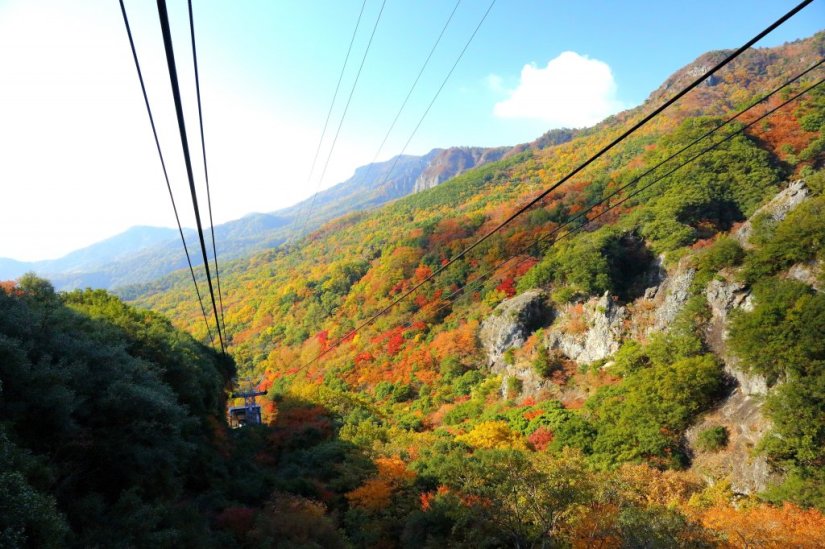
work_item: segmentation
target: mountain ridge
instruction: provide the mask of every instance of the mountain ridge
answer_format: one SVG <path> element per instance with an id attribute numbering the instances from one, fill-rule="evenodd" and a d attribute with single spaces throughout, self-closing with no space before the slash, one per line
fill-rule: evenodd
<path id="1" fill-rule="evenodd" d="M 294 205 L 267 213 L 250 213 L 240 218 L 215 226 L 219 261 L 231 260 L 259 251 L 276 247 L 296 237 L 300 230 L 312 231 L 325 222 L 345 214 L 374 208 L 391 201 L 434 186 L 468 169 L 502 158 L 512 147 L 452 147 L 445 149 L 437 148 L 422 156 L 406 155 L 358 167 L 352 177 Z M 0 279 L 15 279 L 28 271 L 50 279 L 58 291 L 87 287 L 109 289 L 149 281 L 187 266 L 176 230 L 162 227 L 136 226 L 118 234 L 55 259 L 29 262 L 0 257 Z M 196 234 L 193 229 L 184 229 L 193 266 L 201 265 L 200 254 L 195 253 Z M 298 222 L 306 214 L 309 218 Z"/>

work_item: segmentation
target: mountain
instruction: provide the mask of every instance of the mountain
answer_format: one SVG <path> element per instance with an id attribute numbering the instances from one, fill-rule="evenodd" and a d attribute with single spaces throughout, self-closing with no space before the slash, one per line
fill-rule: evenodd
<path id="1" fill-rule="evenodd" d="M 225 262 L 222 282 L 228 355 L 207 348 L 207 331 L 185 270 L 127 290 L 131 305 L 102 290 L 56 293 L 47 281 L 29 276 L 0 288 L 0 537 L 8 546 L 394 547 L 824 547 L 825 539 L 825 92 L 815 73 L 766 99 L 764 93 L 825 55 L 825 32 L 781 47 L 752 50 L 519 216 L 511 216 L 671 94 L 657 89 L 644 104 L 580 131 L 550 133 L 432 187 L 365 211 L 334 218 L 296 243 Z M 399 189 L 484 159 L 471 150 L 437 151 L 426 161 L 407 157 Z M 231 381 L 235 373 L 253 380 L 263 423 L 230 430 L 224 418 Z M 250 216 L 223 234 L 229 240 L 283 228 L 283 217 Z M 358 201 L 368 192 L 396 192 L 367 184 L 372 177 L 362 172 L 335 200 Z M 702 73 L 721 52 L 711 52 L 675 74 L 664 87 Z M 751 102 L 756 107 L 722 128 L 723 121 Z M 694 142 L 717 129 L 710 141 Z"/>
<path id="2" fill-rule="evenodd" d="M 702 73 L 725 52 L 710 52 L 676 73 L 643 104 L 576 133 L 547 135 L 435 186 L 362 213 L 332 219 L 298 244 L 228 262 L 222 280 L 227 345 L 241 373 L 262 381 L 273 450 L 265 456 L 288 493 L 311 499 L 355 546 L 541 546 L 644 545 L 643 540 L 661 540 L 661 546 L 723 546 L 736 543 L 790 546 L 825 540 L 802 519 L 825 525 L 825 390 L 825 135 L 825 88 L 821 85 L 760 121 L 760 116 L 818 80 L 819 72 L 774 95 L 716 134 L 730 137 L 688 162 L 707 142 L 685 154 L 679 152 L 739 110 L 825 55 L 825 32 L 775 49 L 752 49 L 494 235 L 490 231 L 674 93 L 681 83 Z M 136 305 L 162 313 L 203 341 L 208 336 L 186 274 L 175 273 L 122 294 Z M 350 483 L 359 462 L 351 448 L 370 456 L 360 481 Z M 426 283 L 430 276 L 483 236 L 485 240 Z"/>
<path id="3" fill-rule="evenodd" d="M 49 275 L 61 274 L 69 276 L 102 268 L 113 262 L 125 260 L 132 255 L 168 242 L 177 237 L 177 231 L 172 229 L 142 226 L 137 226 L 129 229 L 115 236 L 68 254 L 58 259 L 29 262 L 22 262 L 0 257 L 0 279 L 15 279 L 29 270 Z"/>
<path id="4" fill-rule="evenodd" d="M 435 149 L 422 156 L 406 155 L 357 168 L 353 177 L 290 207 L 270 213 L 254 213 L 237 220 L 214 226 L 220 260 L 229 260 L 245 256 L 257 251 L 274 248 L 297 236 L 301 230 L 312 231 L 325 222 L 342 215 L 376 207 L 409 194 L 434 186 L 468 169 L 502 158 L 511 148 L 454 147 L 447 149 Z M 173 229 L 149 227 L 133 227 L 123 233 L 55 260 L 28 262 L 0 258 L 0 280 L 14 279 L 30 271 L 50 279 L 57 289 L 64 290 L 87 287 L 110 289 L 132 284 L 144 283 L 188 266 L 177 232 Z M 202 264 L 195 231 L 187 229 L 184 233 L 194 267 Z"/>

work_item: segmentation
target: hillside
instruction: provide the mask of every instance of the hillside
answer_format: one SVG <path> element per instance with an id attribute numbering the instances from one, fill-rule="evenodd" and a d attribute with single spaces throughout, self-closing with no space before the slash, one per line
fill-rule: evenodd
<path id="1" fill-rule="evenodd" d="M 357 168 L 353 177 L 318 193 L 317 197 L 271 213 L 253 213 L 236 220 L 215 226 L 215 236 L 219 246 L 219 259 L 228 260 L 244 257 L 259 251 L 274 248 L 295 237 L 302 230 L 312 231 L 334 217 L 374 208 L 401 197 L 432 187 L 470 168 L 496 160 L 505 155 L 511 148 L 452 147 L 447 149 L 435 149 L 422 156 L 408 155 Z M 24 262 L 0 257 L 0 280 L 15 279 L 27 272 L 34 272 L 49 279 L 59 291 L 86 287 L 108 289 L 149 282 L 188 265 L 176 230 L 156 227 L 133 227 L 120 234 L 54 260 Z M 202 264 L 196 245 L 196 232 L 187 228 L 183 233 L 189 244 L 193 266 Z M 552 143 L 568 139 L 569 132 L 553 132 Z"/>
<path id="2" fill-rule="evenodd" d="M 688 79 L 704 73 L 724 52 L 710 52 L 676 73 L 640 107 L 623 112 L 552 147 L 528 147 L 377 210 L 332 220 L 297 245 L 228 264 L 222 280 L 230 349 L 241 370 L 262 379 L 274 432 L 308 441 L 282 453 L 277 466 L 290 466 L 295 491 L 322 503 L 355 545 L 470 545 L 480 543 L 527 545 L 548 539 L 574 544 L 657 539 L 664 545 L 738 544 L 803 545 L 818 535 L 801 527 L 823 516 L 796 506 L 824 509 L 825 349 L 823 186 L 825 92 L 821 86 L 667 176 L 683 155 L 654 173 L 664 179 L 610 210 L 600 207 L 581 219 L 577 216 L 620 187 L 628 185 L 728 116 L 825 55 L 825 32 L 814 37 L 775 48 L 751 50 L 587 170 L 352 338 L 349 331 L 381 310 L 629 125 Z M 185 276 L 174 276 L 131 292 L 137 304 L 165 313 L 200 338 L 206 334 Z M 376 473 L 356 488 L 319 466 L 329 445 L 344 441 L 371 455 Z M 721 133 L 727 135 L 804 87 L 798 82 Z M 563 227 L 562 236 L 552 248 L 533 244 Z M 820 68 L 803 84 L 809 86 L 823 76 Z"/>

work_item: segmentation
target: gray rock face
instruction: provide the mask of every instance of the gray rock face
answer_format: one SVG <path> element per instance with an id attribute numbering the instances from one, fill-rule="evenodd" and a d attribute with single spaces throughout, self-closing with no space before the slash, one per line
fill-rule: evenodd
<path id="1" fill-rule="evenodd" d="M 421 173 L 415 181 L 412 192 L 416 193 L 434 187 L 447 180 L 471 168 L 485 164 L 499 159 L 507 152 L 509 148 L 453 147 L 440 152 Z"/>
<path id="2" fill-rule="evenodd" d="M 778 479 L 779 474 L 771 468 L 764 455 L 755 455 L 753 450 L 771 429 L 771 423 L 762 413 L 763 402 L 770 389 L 764 376 L 746 372 L 740 361 L 727 347 L 729 316 L 732 311 L 738 309 L 749 311 L 753 308 L 752 293 L 743 283 L 729 280 L 712 280 L 704 291 L 711 311 L 711 318 L 706 327 L 706 341 L 713 351 L 724 361 L 726 373 L 734 380 L 736 386 L 732 393 L 714 410 L 706 415 L 685 434 L 694 455 L 692 469 L 712 479 L 729 478 L 734 493 L 751 494 L 765 490 L 769 484 Z M 799 180 L 792 183 L 754 214 L 766 214 L 776 221 L 780 221 L 810 195 L 803 181 Z M 696 447 L 697 438 L 703 430 L 723 425 L 729 433 L 729 441 L 726 448 L 718 452 L 701 452 Z M 819 265 L 815 263 L 793 265 L 784 276 L 802 281 L 815 287 Z M 732 234 L 747 248 L 752 232 L 752 223 L 750 219 Z"/>
<path id="3" fill-rule="evenodd" d="M 817 291 L 822 292 L 823 288 L 819 281 L 820 274 L 823 267 L 822 262 L 818 261 L 813 261 L 805 263 L 799 263 L 790 267 L 786 274 L 787 278 L 793 279 L 804 283 L 812 287 Z"/>
<path id="4" fill-rule="evenodd" d="M 570 318 L 574 307 L 567 308 L 559 325 L 547 331 L 544 342 L 549 349 L 559 349 L 564 355 L 580 364 L 586 364 L 609 357 L 619 349 L 623 333 L 623 322 L 626 317 L 626 308 L 617 304 L 606 291 L 602 297 L 590 299 L 583 305 L 580 318 Z M 578 331 L 570 331 L 569 324 L 572 320 L 585 329 Z"/>
<path id="5" fill-rule="evenodd" d="M 496 374 L 502 375 L 502 381 L 500 391 L 503 397 L 507 396 L 508 388 L 508 379 L 512 377 L 519 379 L 521 382 L 521 397 L 531 396 L 538 399 L 542 394 L 547 395 L 553 392 L 554 387 L 551 382 L 539 376 L 528 363 L 519 363 L 511 365 L 506 364 L 501 360 L 493 366 L 492 371 Z"/>
<path id="6" fill-rule="evenodd" d="M 792 210 L 809 197 L 810 192 L 806 185 L 804 180 L 798 180 L 790 183 L 789 186 L 780 192 L 766 204 L 755 211 L 753 216 L 763 213 L 767 214 L 775 221 L 782 221 L 788 214 Z M 733 236 L 744 246 L 748 245 L 752 230 L 752 224 L 750 219 L 745 222 L 735 231 Z"/>
<path id="7" fill-rule="evenodd" d="M 479 338 L 488 358 L 488 367 L 501 361 L 502 356 L 507 349 L 521 346 L 530 334 L 538 327 L 549 321 L 552 317 L 552 312 L 546 302 L 546 293 L 541 290 L 533 289 L 503 301 L 496 308 L 493 314 L 483 321 L 479 333 Z"/>
<path id="8" fill-rule="evenodd" d="M 729 478 L 733 492 L 741 494 L 753 494 L 765 490 L 769 484 L 777 478 L 777 474 L 771 468 L 764 455 L 754 455 L 753 449 L 771 428 L 771 424 L 762 413 L 762 397 L 749 395 L 737 388 L 725 401 L 720 408 L 709 414 L 687 431 L 686 437 L 693 455 L 692 468 L 701 475 L 714 479 Z M 723 425 L 727 429 L 729 438 L 727 447 L 719 452 L 701 452 L 696 447 L 697 437 L 703 430 Z"/>
<path id="9" fill-rule="evenodd" d="M 684 306 L 690 296 L 690 287 L 693 281 L 695 274 L 695 269 L 691 268 L 685 269 L 678 268 L 673 276 L 666 278 L 665 280 L 656 292 L 656 296 L 664 293 L 664 298 L 661 304 L 657 308 L 654 317 L 654 321 L 651 331 L 665 331 L 675 319 Z"/>
<path id="10" fill-rule="evenodd" d="M 746 395 L 767 395 L 768 387 L 767 381 L 763 376 L 746 372 L 742 367 L 738 358 L 728 351 L 726 343 L 728 336 L 728 330 L 727 325 L 729 313 L 735 309 L 740 308 L 747 311 L 753 308 L 751 294 L 742 283 L 714 280 L 709 283 L 705 293 L 712 315 L 706 330 L 706 341 L 713 351 L 724 361 L 726 374 L 735 379 L 740 391 Z"/>

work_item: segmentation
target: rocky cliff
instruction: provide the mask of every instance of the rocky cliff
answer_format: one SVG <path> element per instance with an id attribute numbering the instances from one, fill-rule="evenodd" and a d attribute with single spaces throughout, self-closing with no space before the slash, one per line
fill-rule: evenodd
<path id="1" fill-rule="evenodd" d="M 479 335 L 490 369 L 503 376 L 502 392 L 507 392 L 508 378 L 517 378 L 522 397 L 553 394 L 556 398 L 579 398 L 575 388 L 561 388 L 536 372 L 526 354 L 511 353 L 507 361 L 508 349 L 518 350 L 534 335 L 538 336 L 533 345 L 546 347 L 559 362 L 569 361 L 581 369 L 591 364 L 609 372 L 612 357 L 626 340 L 646 341 L 656 333 L 668 331 L 691 298 L 705 298 L 709 315 L 703 322 L 705 345 L 718 357 L 728 379 L 729 391 L 716 407 L 702 416 L 686 433 L 685 442 L 693 458 L 692 469 L 710 481 L 728 479 L 734 492 L 744 494 L 760 492 L 777 476 L 764 456 L 753 451 L 772 426 L 762 411 L 763 401 L 772 389 L 763 376 L 751 373 L 727 347 L 729 314 L 736 309 L 751 310 L 754 304 L 750 288 L 738 279 L 736 269 L 723 269 L 703 287 L 696 286 L 697 271 L 689 256 L 666 269 L 661 258 L 657 258 L 646 272 L 640 275 L 642 286 L 651 284 L 638 298 L 625 302 L 607 292 L 600 296 L 561 305 L 551 304 L 545 290 L 534 289 L 503 301 L 482 324 Z M 792 182 L 731 233 L 743 247 L 748 247 L 754 218 L 765 215 L 778 222 L 810 196 L 803 180 Z M 784 275 L 804 282 L 821 291 L 817 286 L 822 265 L 817 262 L 793 265 Z M 702 451 L 697 441 L 703 430 L 722 427 L 727 433 L 728 442 L 723 451 Z"/>
<path id="2" fill-rule="evenodd" d="M 471 168 L 498 160 L 511 149 L 507 147 L 490 148 L 472 147 L 453 147 L 441 151 L 432 158 L 414 182 L 412 192 L 419 192 L 433 187 Z"/>

